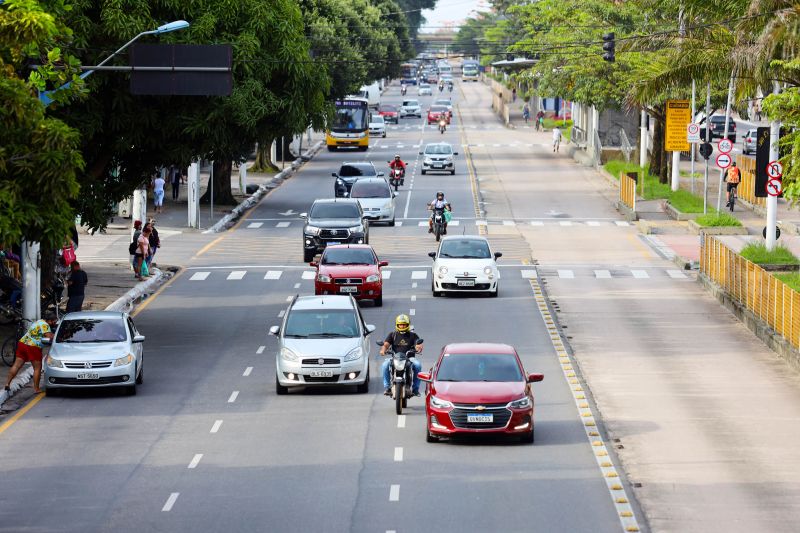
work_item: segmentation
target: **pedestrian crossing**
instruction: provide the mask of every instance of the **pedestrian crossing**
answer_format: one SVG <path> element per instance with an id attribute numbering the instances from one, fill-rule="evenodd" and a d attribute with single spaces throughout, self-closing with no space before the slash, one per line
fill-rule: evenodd
<path id="1" fill-rule="evenodd" d="M 460 219 L 454 218 L 448 224 L 452 226 L 470 225 L 477 226 L 531 226 L 536 227 L 549 226 L 572 227 L 576 226 L 594 228 L 614 226 L 623 227 L 631 226 L 629 222 L 624 220 L 575 220 L 541 219 L 537 220 L 523 219 Z M 286 221 L 268 221 L 250 222 L 244 229 L 271 229 L 302 228 L 305 224 L 304 220 Z M 398 219 L 394 226 L 413 225 L 416 221 L 416 225 L 420 227 L 428 225 L 428 218 L 420 219 L 416 218 Z"/>
<path id="2" fill-rule="evenodd" d="M 685 271 L 677 269 L 649 268 L 627 268 L 605 269 L 591 269 L 587 268 L 577 269 L 573 269 L 549 267 L 543 267 L 539 266 L 536 272 L 541 277 L 557 278 L 567 280 L 593 278 L 598 280 L 613 279 L 635 279 L 639 280 L 656 279 L 690 280 L 693 277 Z"/>

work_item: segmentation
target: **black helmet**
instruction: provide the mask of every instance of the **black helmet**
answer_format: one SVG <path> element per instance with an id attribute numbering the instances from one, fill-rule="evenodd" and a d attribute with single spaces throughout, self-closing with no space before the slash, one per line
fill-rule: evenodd
<path id="1" fill-rule="evenodd" d="M 437 191 L 436 196 L 437 198 L 441 196 L 442 200 L 444 198 L 444 194 L 443 191 Z"/>

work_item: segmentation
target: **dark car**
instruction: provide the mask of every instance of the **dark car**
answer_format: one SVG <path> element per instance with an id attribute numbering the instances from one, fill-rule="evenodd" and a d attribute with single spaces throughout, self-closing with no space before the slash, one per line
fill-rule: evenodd
<path id="1" fill-rule="evenodd" d="M 306 221 L 303 231 L 304 262 L 311 262 L 316 254 L 322 251 L 329 245 L 344 244 L 367 244 L 369 239 L 368 232 L 368 223 L 358 200 L 348 199 L 321 199 L 314 202 L 309 212 L 299 215 Z"/>
<path id="2" fill-rule="evenodd" d="M 371 161 L 360 161 L 358 162 L 346 162 L 342 164 L 338 172 L 331 173 L 336 179 L 334 186 L 334 194 L 336 198 L 348 197 L 353 185 L 358 179 L 366 177 L 381 177 L 385 173 L 377 171 Z"/>
<path id="3" fill-rule="evenodd" d="M 392 122 L 398 124 L 399 120 L 398 107 L 394 105 L 383 104 L 378 107 L 378 113 L 384 117 L 386 123 Z"/>
<path id="4" fill-rule="evenodd" d="M 706 130 L 705 119 L 703 119 L 700 134 L 702 139 L 706 139 L 710 142 L 717 138 L 722 139 L 724 136 L 726 115 L 712 115 L 710 121 L 710 138 L 707 139 L 706 134 Z M 730 117 L 728 125 L 728 139 L 735 143 L 737 138 L 736 133 L 736 123 L 734 119 Z"/>

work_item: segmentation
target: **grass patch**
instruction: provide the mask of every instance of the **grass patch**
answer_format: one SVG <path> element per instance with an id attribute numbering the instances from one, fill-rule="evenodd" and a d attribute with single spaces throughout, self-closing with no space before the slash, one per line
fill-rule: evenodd
<path id="1" fill-rule="evenodd" d="M 604 166 L 605 170 L 611 174 L 615 179 L 619 180 L 620 173 L 635 172 L 642 173 L 642 167 L 634 163 L 621 160 L 609 160 Z M 648 170 L 645 167 L 645 172 Z"/>
<path id="2" fill-rule="evenodd" d="M 668 200 L 673 207 L 684 213 L 703 213 L 703 199 L 684 190 L 672 191 L 670 189 L 669 193 Z M 715 211 L 715 209 L 708 207 L 708 211 Z"/>
<path id="3" fill-rule="evenodd" d="M 702 215 L 696 218 L 695 221 L 698 225 L 706 227 L 716 227 L 731 226 L 738 227 L 742 226 L 741 222 L 736 218 L 726 213 L 719 213 L 715 214 L 710 214 Z"/>
<path id="4" fill-rule="evenodd" d="M 545 130 L 551 130 L 557 126 L 561 129 L 563 138 L 568 142 L 571 140 L 571 131 L 573 124 L 573 120 L 567 120 L 565 125 L 564 119 L 543 118 L 543 126 Z"/>
<path id="5" fill-rule="evenodd" d="M 680 170 L 680 176 L 685 177 L 691 177 L 692 175 L 691 171 Z M 703 174 L 699 172 L 694 172 L 694 176 L 695 178 L 699 178 L 703 176 Z"/>
<path id="6" fill-rule="evenodd" d="M 755 242 L 751 242 L 744 247 L 740 253 L 741 256 L 757 264 L 800 264 L 800 260 L 788 249 L 782 246 L 776 246 L 772 251 L 768 251 L 764 243 Z"/>
<path id="7" fill-rule="evenodd" d="M 786 284 L 791 288 L 796 291 L 800 292 L 800 272 L 791 272 L 787 273 L 777 273 L 773 275 Z"/>

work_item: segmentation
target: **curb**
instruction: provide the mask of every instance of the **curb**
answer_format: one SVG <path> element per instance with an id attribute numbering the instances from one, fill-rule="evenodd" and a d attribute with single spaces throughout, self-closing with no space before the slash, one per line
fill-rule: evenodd
<path id="1" fill-rule="evenodd" d="M 268 182 L 260 186 L 258 190 L 239 204 L 228 214 L 207 230 L 203 231 L 204 234 L 218 233 L 228 229 L 245 213 L 254 206 L 270 191 L 276 188 L 284 181 L 300 168 L 304 163 L 311 160 L 320 150 L 324 144 L 324 141 L 318 141 L 314 146 L 292 162 L 290 168 L 285 169 L 280 172 Z"/>

